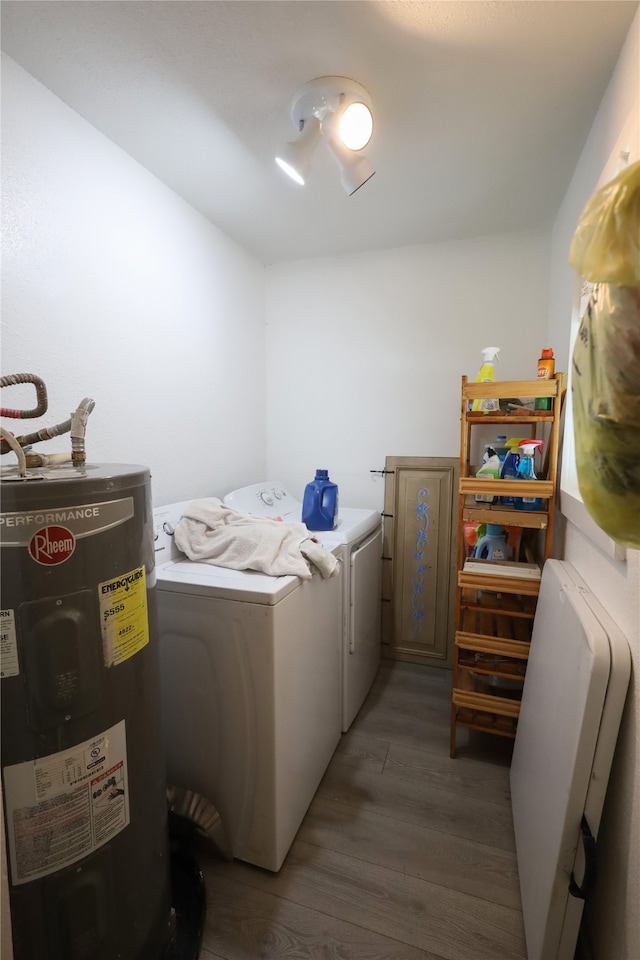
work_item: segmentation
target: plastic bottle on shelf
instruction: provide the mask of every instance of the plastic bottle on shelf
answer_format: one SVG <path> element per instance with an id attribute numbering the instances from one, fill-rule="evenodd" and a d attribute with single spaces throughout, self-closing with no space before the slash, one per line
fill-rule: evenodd
<path id="1" fill-rule="evenodd" d="M 503 463 L 509 450 L 507 443 L 507 439 L 506 435 L 499 435 L 495 437 L 495 442 L 491 445 L 500 459 L 501 463 Z"/>
<path id="2" fill-rule="evenodd" d="M 486 528 L 486 534 L 478 540 L 473 556 L 477 559 L 498 560 L 508 560 L 511 555 L 511 548 L 507 541 L 507 533 L 501 525 L 487 523 Z"/>
<path id="3" fill-rule="evenodd" d="M 544 348 L 538 361 L 537 370 L 537 380 L 549 379 L 553 377 L 555 369 L 555 363 L 553 349 L 549 348 Z M 535 399 L 535 410 L 546 411 L 551 410 L 551 397 L 541 397 Z"/>
<path id="4" fill-rule="evenodd" d="M 499 347 L 487 347 L 482 350 L 483 361 L 477 376 L 475 382 L 496 382 L 496 378 L 494 368 L 494 362 L 499 361 Z M 482 398 L 473 401 L 471 407 L 472 411 L 478 411 L 486 413 L 494 412 L 498 412 L 500 408 L 499 400 L 494 398 Z"/>
<path id="5" fill-rule="evenodd" d="M 528 481 L 536 481 L 537 477 L 535 473 L 534 464 L 534 454 L 536 449 L 541 449 L 543 444 L 543 440 L 530 439 L 528 440 L 522 440 L 519 445 L 520 455 L 520 460 L 517 467 L 517 479 Z M 542 510 L 542 499 L 537 497 L 514 497 L 514 509 L 533 511 Z"/>
<path id="6" fill-rule="evenodd" d="M 499 479 L 500 475 L 500 467 L 501 463 L 499 458 L 493 447 L 489 445 L 487 449 L 487 459 L 476 473 L 476 477 L 481 478 L 488 478 Z M 498 496 L 489 494 L 476 494 L 475 497 L 476 502 L 483 503 L 494 503 L 498 502 Z"/>
<path id="7" fill-rule="evenodd" d="M 517 469 L 520 459 L 520 454 L 518 451 L 518 446 L 523 438 L 511 438 L 506 441 L 507 453 L 501 467 L 500 478 L 510 480 L 517 479 L 518 474 Z M 500 502 L 504 505 L 514 505 L 514 496 L 500 496 Z"/>
<path id="8" fill-rule="evenodd" d="M 465 546 L 465 557 L 473 557 L 476 546 L 480 538 L 486 534 L 486 524 L 483 523 L 479 524 L 475 522 L 468 521 L 463 523 Z"/>

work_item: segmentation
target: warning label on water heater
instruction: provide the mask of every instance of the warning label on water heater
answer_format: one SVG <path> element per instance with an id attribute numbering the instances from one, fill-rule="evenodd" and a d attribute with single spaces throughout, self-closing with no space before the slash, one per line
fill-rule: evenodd
<path id="1" fill-rule="evenodd" d="M 3 678 L 19 675 L 19 666 L 14 609 L 0 610 L 0 676 Z"/>
<path id="2" fill-rule="evenodd" d="M 101 734 L 64 751 L 7 767 L 3 770 L 6 806 L 8 842 L 13 885 L 18 885 L 50 874 L 81 859 L 105 843 L 127 826 L 130 820 L 129 807 L 125 721 L 123 720 Z"/>
<path id="3" fill-rule="evenodd" d="M 111 667 L 127 660 L 149 643 L 149 634 L 145 568 L 142 566 L 98 585 L 98 591 L 105 666 Z"/>

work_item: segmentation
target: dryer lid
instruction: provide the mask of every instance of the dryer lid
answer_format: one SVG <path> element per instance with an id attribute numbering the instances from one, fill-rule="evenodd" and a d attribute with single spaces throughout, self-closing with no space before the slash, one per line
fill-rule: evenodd
<path id="1" fill-rule="evenodd" d="M 203 562 L 195 562 L 185 558 L 170 561 L 157 567 L 157 586 L 159 590 L 188 595 L 267 605 L 274 605 L 304 584 L 297 576 L 285 576 L 275 577 L 249 570 L 239 571 Z"/>

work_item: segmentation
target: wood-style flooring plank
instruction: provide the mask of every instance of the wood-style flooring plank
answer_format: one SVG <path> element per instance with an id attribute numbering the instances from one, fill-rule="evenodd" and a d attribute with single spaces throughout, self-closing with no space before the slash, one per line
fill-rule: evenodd
<path id="1" fill-rule="evenodd" d="M 300 840 L 375 864 L 509 907 L 520 909 L 517 863 L 513 854 L 412 823 L 316 797 L 312 803 L 296 836 Z"/>
<path id="2" fill-rule="evenodd" d="M 434 668 L 427 668 L 411 663 L 399 661 L 382 661 L 371 690 L 384 685 L 389 691 L 395 687 L 401 688 L 407 696 L 417 695 L 422 696 L 426 695 L 440 699 L 446 699 L 450 696 L 452 685 L 452 676 L 450 670 Z"/>
<path id="3" fill-rule="evenodd" d="M 213 861 L 204 869 L 253 887 L 421 949 L 429 956 L 436 954 L 448 960 L 494 960 L 498 957 L 520 960 L 526 959 L 522 918 L 519 911 L 476 898 L 348 856 L 296 840 L 279 874 L 275 874 L 237 862 L 230 864 Z"/>
<path id="4" fill-rule="evenodd" d="M 333 756 L 333 761 L 343 763 L 363 769 L 367 769 L 377 773 L 383 772 L 390 743 L 380 740 L 362 737 L 350 731 L 343 735 Z"/>
<path id="5" fill-rule="evenodd" d="M 207 948 L 226 960 L 336 960 L 442 960 L 437 955 L 398 941 L 392 938 L 297 904 L 286 898 L 270 894 L 236 881 L 213 870 L 206 870 L 208 905 L 205 935 Z"/>
<path id="6" fill-rule="evenodd" d="M 416 784 L 426 784 L 446 790 L 455 792 L 468 803 L 473 803 L 477 799 L 499 803 L 509 807 L 511 803 L 510 794 L 509 768 L 482 760 L 466 759 L 463 763 L 458 759 L 451 759 L 448 754 L 444 756 L 419 749 L 393 743 L 388 746 L 383 773 L 412 779 Z"/>
<path id="7" fill-rule="evenodd" d="M 449 753 L 449 727 L 443 723 L 441 714 L 434 712 L 430 719 L 427 712 L 412 704 L 400 702 L 392 704 L 384 701 L 378 703 L 366 701 L 357 718 L 354 730 L 358 735 L 399 744 L 445 755 Z"/>
<path id="8" fill-rule="evenodd" d="M 446 674 L 446 679 L 434 682 L 428 674 L 427 679 L 419 677 L 420 666 L 414 666 L 411 672 L 406 671 L 407 664 L 394 664 L 391 668 L 383 661 L 371 690 L 350 730 L 357 735 L 390 742 L 449 757 L 451 686 L 450 672 L 433 670 L 429 673 Z M 479 733 L 460 727 L 457 732 L 458 759 L 482 759 L 509 767 L 514 742 L 504 738 Z"/>
<path id="9" fill-rule="evenodd" d="M 451 703 L 451 689 L 443 682 L 422 681 L 413 675 L 400 676 L 396 673 L 387 675 L 384 671 L 381 671 L 356 719 L 355 723 L 381 706 L 386 709 L 399 709 L 405 714 L 413 715 L 417 713 L 437 722 L 442 721 L 444 711 Z"/>
<path id="10" fill-rule="evenodd" d="M 500 850 L 511 852 L 515 850 L 511 809 L 502 804 L 476 798 L 472 801 L 454 791 L 443 790 L 422 779 L 418 781 L 389 773 L 380 775 L 331 761 L 315 795 L 316 796 L 396 819 L 410 822 L 454 836 L 476 841 Z"/>

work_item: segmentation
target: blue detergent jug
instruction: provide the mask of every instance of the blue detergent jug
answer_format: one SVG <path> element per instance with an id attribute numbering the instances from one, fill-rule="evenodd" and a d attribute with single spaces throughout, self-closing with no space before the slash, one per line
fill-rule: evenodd
<path id="1" fill-rule="evenodd" d="M 338 486 L 329 480 L 328 470 L 317 469 L 315 479 L 306 485 L 304 493 L 302 509 L 302 521 L 311 531 L 329 531 L 334 529 L 338 510 Z"/>
<path id="2" fill-rule="evenodd" d="M 474 558 L 492 560 L 508 560 L 511 554 L 511 548 L 507 542 L 506 534 L 502 526 L 488 523 L 486 526 L 487 532 L 478 542 L 475 548 L 474 554 Z"/>

